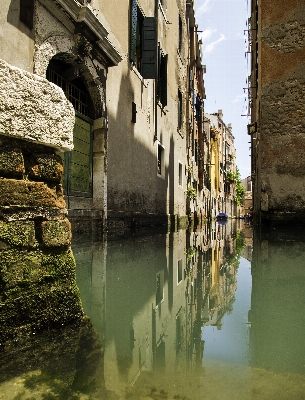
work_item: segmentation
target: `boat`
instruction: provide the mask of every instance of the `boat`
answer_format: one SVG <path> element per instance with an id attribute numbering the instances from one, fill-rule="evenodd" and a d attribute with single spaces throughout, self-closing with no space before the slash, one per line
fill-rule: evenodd
<path id="1" fill-rule="evenodd" d="M 226 220 L 228 219 L 228 215 L 225 213 L 219 213 L 216 217 L 217 220 Z"/>

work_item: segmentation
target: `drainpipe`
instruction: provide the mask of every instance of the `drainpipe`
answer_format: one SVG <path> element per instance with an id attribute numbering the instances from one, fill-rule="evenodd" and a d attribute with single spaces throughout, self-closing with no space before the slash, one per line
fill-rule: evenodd
<path id="1" fill-rule="evenodd" d="M 158 36 L 158 6 L 159 0 L 155 0 L 155 7 L 154 14 L 156 27 L 155 28 L 156 36 L 156 40 L 155 44 L 156 48 L 156 57 L 157 59 L 155 65 L 155 94 L 154 92 L 155 99 L 154 104 L 155 108 L 154 125 L 154 142 L 159 139 L 158 138 L 158 120 L 157 122 L 158 114 L 158 77 L 159 67 Z"/>

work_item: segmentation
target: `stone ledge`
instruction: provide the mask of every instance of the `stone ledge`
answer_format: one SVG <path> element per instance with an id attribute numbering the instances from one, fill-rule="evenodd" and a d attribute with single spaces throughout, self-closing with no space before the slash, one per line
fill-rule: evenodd
<path id="1" fill-rule="evenodd" d="M 50 82 L 46 79 L 12 66 L 0 59 L 0 134 L 38 143 L 58 149 L 62 151 L 69 151 L 73 149 L 73 131 L 75 120 L 75 112 L 73 106 L 66 98 L 62 89 Z"/>

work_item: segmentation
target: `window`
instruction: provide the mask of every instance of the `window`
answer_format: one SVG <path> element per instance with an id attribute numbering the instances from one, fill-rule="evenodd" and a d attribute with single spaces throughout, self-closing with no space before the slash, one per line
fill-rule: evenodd
<path id="1" fill-rule="evenodd" d="M 156 30 L 155 17 L 145 17 L 141 11 L 136 0 L 131 0 L 131 18 L 130 49 L 130 60 L 145 79 L 154 79 L 157 59 Z"/>
<path id="2" fill-rule="evenodd" d="M 182 93 L 178 88 L 178 129 L 181 129 L 182 125 Z"/>
<path id="3" fill-rule="evenodd" d="M 168 55 L 164 55 L 159 47 L 158 52 L 158 60 L 159 64 L 158 75 L 158 99 L 164 108 L 167 104 L 167 67 Z"/>
<path id="4" fill-rule="evenodd" d="M 181 186 L 183 186 L 182 173 L 182 163 L 180 162 L 178 162 L 178 182 L 179 186 L 183 187 Z"/>
<path id="5" fill-rule="evenodd" d="M 180 53 L 181 53 L 182 47 L 182 41 L 183 37 L 182 32 L 182 20 L 180 14 L 179 17 L 179 36 L 178 41 L 179 39 L 178 48 Z"/>
<path id="6" fill-rule="evenodd" d="M 180 259 L 178 260 L 177 271 L 177 283 L 179 284 L 182 280 L 182 259 Z"/>
<path id="7" fill-rule="evenodd" d="M 20 0 L 20 21 L 24 23 L 28 28 L 33 29 L 34 6 L 34 0 Z"/>
<path id="8" fill-rule="evenodd" d="M 156 307 L 162 303 L 164 299 L 164 272 L 163 270 L 156 274 Z"/>
<path id="9" fill-rule="evenodd" d="M 157 157 L 157 174 L 161 176 L 164 176 L 164 149 L 162 145 L 160 144 L 158 144 Z"/>
<path id="10" fill-rule="evenodd" d="M 136 113 L 137 115 L 136 103 L 132 102 L 132 116 L 131 121 L 132 123 L 136 123 Z"/>

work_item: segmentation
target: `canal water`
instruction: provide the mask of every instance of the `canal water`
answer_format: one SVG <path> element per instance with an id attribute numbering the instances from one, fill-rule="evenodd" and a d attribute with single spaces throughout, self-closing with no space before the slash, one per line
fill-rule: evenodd
<path id="1" fill-rule="evenodd" d="M 88 317 L 81 325 L 65 327 L 60 331 L 54 330 L 10 346 L 11 350 L 2 351 L 0 370 L 0 400 L 60 399 L 65 400 L 157 400 L 161 399 L 176 400 L 231 400 L 240 399 L 297 400 L 305 398 L 305 239 L 297 235 L 290 235 L 286 232 L 256 233 L 246 221 L 233 220 L 226 223 L 213 223 L 193 232 L 183 230 L 169 233 L 138 232 L 119 238 L 112 237 L 103 243 L 78 240 L 72 245 L 77 264 L 77 279 L 84 310 Z"/>

